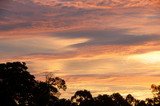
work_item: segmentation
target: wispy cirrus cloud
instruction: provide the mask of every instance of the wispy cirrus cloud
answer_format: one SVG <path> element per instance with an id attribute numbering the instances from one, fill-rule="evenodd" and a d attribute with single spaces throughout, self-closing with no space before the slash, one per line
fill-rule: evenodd
<path id="1" fill-rule="evenodd" d="M 132 77 L 124 75 L 121 76 L 112 74 L 104 75 L 105 74 L 101 75 L 81 75 L 63 76 L 68 82 L 70 82 L 68 87 L 69 91 L 66 95 L 65 93 L 62 95 L 65 97 L 67 97 L 67 95 L 73 95 L 74 93 L 77 89 L 78 88 L 73 86 L 78 86 L 79 90 L 82 89 L 86 89 L 90 90 L 94 96 L 97 96 L 99 93 L 104 94 L 111 94 L 114 92 L 119 92 L 124 96 L 125 96 L 129 93 L 130 93 L 136 97 L 136 98 L 141 99 L 145 99 L 146 96 L 151 98 L 152 94 L 149 87 L 152 82 L 158 83 L 159 82 L 159 78 L 158 77 L 148 76 L 139 76 L 132 74 L 134 76 Z M 97 83 L 92 83 L 95 82 Z M 98 89 L 100 88 L 101 90 Z M 141 93 L 144 92 L 146 93 Z M 134 79 L 134 83 L 133 81 Z M 147 84 L 146 82 L 147 80 Z M 87 85 L 87 88 L 86 87 Z"/>
<path id="2" fill-rule="evenodd" d="M 126 1 L 122 0 L 97 0 L 93 1 L 89 0 L 82 1 L 84 0 L 58 0 L 54 1 L 46 0 L 48 1 L 39 0 L 35 0 L 33 1 L 39 2 L 43 4 L 50 5 L 60 4 L 66 6 L 74 6 L 78 8 L 97 8 L 104 9 L 118 7 L 136 7 L 147 6 L 158 5 L 160 3 L 159 0 L 124 0 Z"/>
<path id="3" fill-rule="evenodd" d="M 145 14 L 151 15 L 151 18 L 154 14 L 149 11 L 155 12 L 151 9 L 143 8 L 134 9 L 134 8 L 129 9 L 127 8 L 116 9 L 118 8 L 106 9 L 95 9 L 93 8 L 89 9 L 83 8 L 79 8 L 72 6 L 71 7 L 65 6 L 68 2 L 71 4 L 78 1 L 62 1 L 58 0 L 59 1 L 54 1 L 54 5 L 55 3 L 59 3 L 53 6 L 43 5 L 39 3 L 31 1 L 32 0 L 26 1 L 17 1 L 19 0 L 14 1 L 10 0 L 4 1 L 5 0 L 1 1 L 2 6 L 1 7 L 1 18 L 4 20 L 0 23 L 3 28 L 0 29 L 5 29 L 7 22 L 11 22 L 8 26 L 17 24 L 22 23 L 26 23 L 30 24 L 30 28 L 26 27 L 28 29 L 32 32 L 37 31 L 35 32 L 41 31 L 45 32 L 46 31 L 54 31 L 84 28 L 87 28 L 99 26 L 99 28 L 106 28 L 115 27 L 115 25 L 118 29 L 120 27 L 115 24 L 122 26 L 121 28 L 129 27 L 134 28 L 134 26 L 132 26 L 130 22 L 135 19 L 132 17 L 127 17 L 130 16 L 135 16 L 140 17 L 139 19 L 142 20 L 142 24 L 143 24 L 147 23 L 143 21 L 145 19 L 148 23 L 146 15 Z M 143 1 L 138 1 L 140 0 L 134 1 L 104 1 L 83 1 L 79 1 L 83 3 L 84 7 L 89 7 L 84 5 L 85 3 L 90 4 L 95 4 L 95 5 L 99 4 L 112 5 L 114 4 L 114 7 L 122 7 L 118 4 L 126 4 L 130 3 L 132 4 L 146 1 L 149 5 L 151 3 L 147 0 Z M 18 29 L 23 31 L 24 31 L 24 27 L 22 27 Z M 123 19 L 119 22 L 117 19 L 119 18 Z M 14 30 L 14 28 L 10 28 L 9 30 Z M 137 29 L 140 28 L 137 24 Z M 142 15 L 141 12 L 144 16 L 140 16 Z M 139 3 L 142 4 L 144 3 Z M 89 18 L 90 20 L 87 19 Z M 138 20 L 136 21 L 139 22 Z M 103 20 L 103 25 L 102 23 Z M 127 23 L 125 22 L 128 21 Z M 92 22 L 97 22 L 95 23 Z"/>

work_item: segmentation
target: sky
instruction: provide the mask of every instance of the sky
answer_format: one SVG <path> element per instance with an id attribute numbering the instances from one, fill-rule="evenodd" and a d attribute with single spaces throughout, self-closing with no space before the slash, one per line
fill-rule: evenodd
<path id="1" fill-rule="evenodd" d="M 67 91 L 62 92 L 61 98 L 62 97 L 68 98 L 73 95 L 75 91 L 85 89 L 90 90 L 94 97 L 100 94 L 111 94 L 115 92 L 119 92 L 124 96 L 130 93 L 138 99 L 142 99 L 152 97 L 150 86 L 152 84 L 159 84 L 160 78 L 160 0 L 0 0 L 0 62 L 4 62 L 21 61 L 26 62 L 30 73 L 34 74 L 38 80 L 43 80 L 45 73 L 52 72 L 56 76 L 63 78 L 67 84 Z"/>

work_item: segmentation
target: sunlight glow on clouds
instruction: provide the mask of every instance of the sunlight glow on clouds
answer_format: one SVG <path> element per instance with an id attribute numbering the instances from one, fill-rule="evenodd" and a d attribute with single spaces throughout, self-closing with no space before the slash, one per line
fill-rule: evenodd
<path id="1" fill-rule="evenodd" d="M 143 54 L 135 55 L 131 56 L 131 58 L 135 59 L 139 59 L 138 60 L 143 62 L 146 63 L 152 63 L 152 64 L 156 63 L 160 63 L 160 51 L 154 51 L 156 52 L 151 52 Z"/>

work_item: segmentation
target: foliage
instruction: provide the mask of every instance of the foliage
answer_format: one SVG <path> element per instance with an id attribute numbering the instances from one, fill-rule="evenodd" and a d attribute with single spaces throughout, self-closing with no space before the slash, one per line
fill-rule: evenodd
<path id="1" fill-rule="evenodd" d="M 60 78 L 57 77 L 55 78 L 50 77 L 48 83 L 46 82 L 36 81 L 34 76 L 30 74 L 27 70 L 28 69 L 25 63 L 23 62 L 15 62 L 11 63 L 10 62 L 6 63 L 0 64 L 0 106 L 18 106 L 16 105 L 23 106 L 43 106 L 48 105 L 50 101 L 54 101 L 58 99 L 58 98 L 54 96 L 58 93 L 59 93 L 59 89 L 61 89 L 65 90 L 66 89 L 66 85 L 64 80 Z"/>
<path id="2" fill-rule="evenodd" d="M 148 98 L 145 100 L 138 100 L 134 98 L 131 94 L 128 94 L 125 98 L 118 93 L 114 93 L 111 95 L 103 94 L 105 95 L 98 95 L 97 97 L 93 97 L 90 91 L 86 90 L 80 90 L 76 92 L 75 93 L 71 98 L 72 99 L 59 99 L 60 93 L 60 89 L 64 90 L 68 89 L 64 80 L 58 77 L 53 77 L 53 75 L 51 74 L 46 75 L 46 81 L 44 82 L 35 80 L 35 77 L 28 72 L 26 64 L 23 62 L 13 62 L 11 63 L 9 62 L 7 63 L 0 64 L 0 106 L 160 106 L 160 85 L 151 85 L 152 92 L 153 94 L 153 98 Z"/>
<path id="3" fill-rule="evenodd" d="M 75 100 L 75 103 L 79 104 L 83 101 L 92 100 L 93 99 L 91 94 L 90 91 L 84 90 L 80 90 L 78 91 L 74 94 L 75 95 L 71 97 L 71 101 L 74 102 Z"/>

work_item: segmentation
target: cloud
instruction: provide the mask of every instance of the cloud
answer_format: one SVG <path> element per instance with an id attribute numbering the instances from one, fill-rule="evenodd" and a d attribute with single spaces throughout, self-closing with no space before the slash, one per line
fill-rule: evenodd
<path id="1" fill-rule="evenodd" d="M 135 7 L 148 6 L 152 5 L 151 6 L 159 3 L 159 0 L 124 0 L 126 1 L 122 0 L 97 0 L 93 1 L 89 0 L 82 1 L 84 0 L 58 0 L 53 2 L 49 0 L 48 0 L 45 2 L 41 0 L 42 1 L 38 1 L 41 3 L 46 5 L 50 5 L 59 4 L 67 6 L 73 6 L 79 8 L 96 8 L 105 9 L 110 8 L 125 7 Z M 35 0 L 35 1 L 39 2 L 36 0 Z"/>
<path id="2" fill-rule="evenodd" d="M 1 25 L 0 27 L 0 31 L 4 31 L 15 30 L 21 28 L 21 29 L 26 28 L 31 28 L 32 27 L 31 23 L 16 23 L 18 24 L 14 24 L 10 25 L 12 24 L 8 25 Z"/>
<path id="3" fill-rule="evenodd" d="M 75 23 L 78 23 L 77 19 L 73 18 L 73 16 L 77 16 L 76 15 L 86 13 L 87 11 L 82 10 L 74 8 L 70 8 L 59 5 L 53 6 L 55 7 L 51 6 L 42 5 L 38 3 L 36 3 L 30 0 L 28 1 L 18 1 L 8 0 L 6 1 L 2 0 L 1 3 L 1 12 L 2 14 L 0 16 L 3 20 L 1 28 L 2 29 L 1 32 L 6 27 L 13 26 L 12 25 L 13 21 L 15 26 L 18 22 L 25 22 L 30 24 L 32 29 L 45 29 L 50 30 L 52 27 L 52 30 L 61 28 L 65 27 L 66 28 L 71 26 L 73 27 Z M 6 25 L 6 23 L 10 23 L 8 22 L 12 23 L 7 26 Z M 13 28 L 12 28 L 13 30 L 15 29 Z M 32 31 L 31 28 L 30 31 Z M 4 28 L 3 27 L 4 24 Z M 21 29 L 20 27 L 19 29 Z"/>
<path id="4" fill-rule="evenodd" d="M 143 4 L 144 1 L 140 1 L 138 0 L 134 1 L 126 0 L 128 1 L 117 0 L 119 1 L 113 0 L 109 0 L 83 1 L 79 0 L 79 1 L 72 0 L 68 1 L 63 0 L 51 1 L 50 0 L 45 2 L 43 1 L 35 1 L 27 0 L 29 1 L 7 0 L 8 1 L 2 0 L 1 3 L 1 10 L 0 8 L 1 13 L 0 17 L 1 19 L 0 23 L 1 27 L 1 36 L 5 35 L 6 36 L 12 33 L 12 35 L 17 35 L 21 34 L 21 36 L 32 33 L 47 32 L 59 32 L 71 30 L 94 29 L 104 29 L 109 30 L 113 28 L 118 29 L 116 30 L 125 29 L 130 29 L 128 32 L 136 34 L 158 34 L 159 32 L 159 25 L 155 26 L 156 25 L 152 23 L 160 22 L 158 18 L 152 18 L 151 20 L 151 17 L 158 17 L 158 15 L 153 8 L 153 10 L 152 10 L 145 8 L 118 8 L 116 7 L 121 7 L 121 5 L 127 5 L 128 3 L 135 4 Z M 107 5 L 115 7 L 116 8 L 99 9 L 101 8 L 91 8 L 85 5 L 96 5 L 92 7 L 94 7 L 98 6 L 99 7 Z M 81 2 L 82 4 L 82 8 L 81 8 L 74 6 L 68 6 L 71 5 L 80 5 L 75 2 Z M 47 3 L 47 4 L 51 3 L 53 5 L 46 5 L 43 3 Z M 149 33 L 148 29 L 152 29 Z M 146 0 L 145 2 L 149 2 L 150 1 Z M 157 27 L 153 29 L 152 27 Z"/>
<path id="5" fill-rule="evenodd" d="M 69 95 L 73 95 L 76 90 L 78 85 L 78 89 L 85 89 L 89 90 L 94 94 L 92 95 L 96 96 L 99 94 L 111 94 L 114 92 L 119 92 L 124 96 L 125 96 L 129 93 L 133 95 L 138 99 L 145 99 L 147 95 L 147 97 L 152 97 L 152 94 L 150 90 L 150 87 L 153 82 L 156 83 L 160 82 L 158 77 L 148 76 L 134 75 L 134 74 L 130 76 L 131 75 L 115 75 L 111 74 L 105 75 L 106 74 L 100 75 L 94 75 L 90 74 L 92 75 L 75 75 L 63 76 L 63 77 L 68 83 L 68 92 L 61 96 Z M 140 92 L 146 92 L 145 94 Z M 95 82 L 97 83 L 92 83 Z M 147 84 L 146 82 L 147 80 Z M 104 79 L 101 79 L 102 78 Z M 100 89 L 102 90 L 99 90 Z"/>
<path id="6" fill-rule="evenodd" d="M 57 56 L 58 58 L 61 54 L 62 57 L 64 57 L 63 55 L 68 52 L 72 52 L 75 51 L 75 48 L 68 46 L 75 44 L 85 42 L 88 40 L 86 39 L 82 39 L 78 38 L 74 39 L 60 39 L 55 37 L 51 37 L 45 36 L 47 37 L 41 36 L 40 38 L 36 36 L 35 37 L 29 38 L 10 39 L 3 39 L 0 43 L 0 52 L 9 55 L 6 57 L 10 57 L 10 58 L 15 56 L 18 55 L 18 57 L 25 56 L 32 57 L 32 55 L 37 55 L 39 54 L 43 56 L 47 55 L 47 54 L 55 57 Z M 2 57 L 4 56 L 6 55 L 2 55 Z M 38 56 L 34 56 L 36 57 Z"/>
<path id="7" fill-rule="evenodd" d="M 73 45 L 77 47 L 85 46 L 89 46 L 93 45 L 91 46 L 104 45 L 138 45 L 143 44 L 147 42 L 159 42 L 160 38 L 160 36 L 156 35 L 131 35 L 127 34 L 127 30 L 128 32 L 127 28 L 126 30 L 82 30 L 78 31 L 64 32 L 56 33 L 58 37 L 67 38 L 86 38 L 91 39 L 87 42 L 84 43 Z"/>

